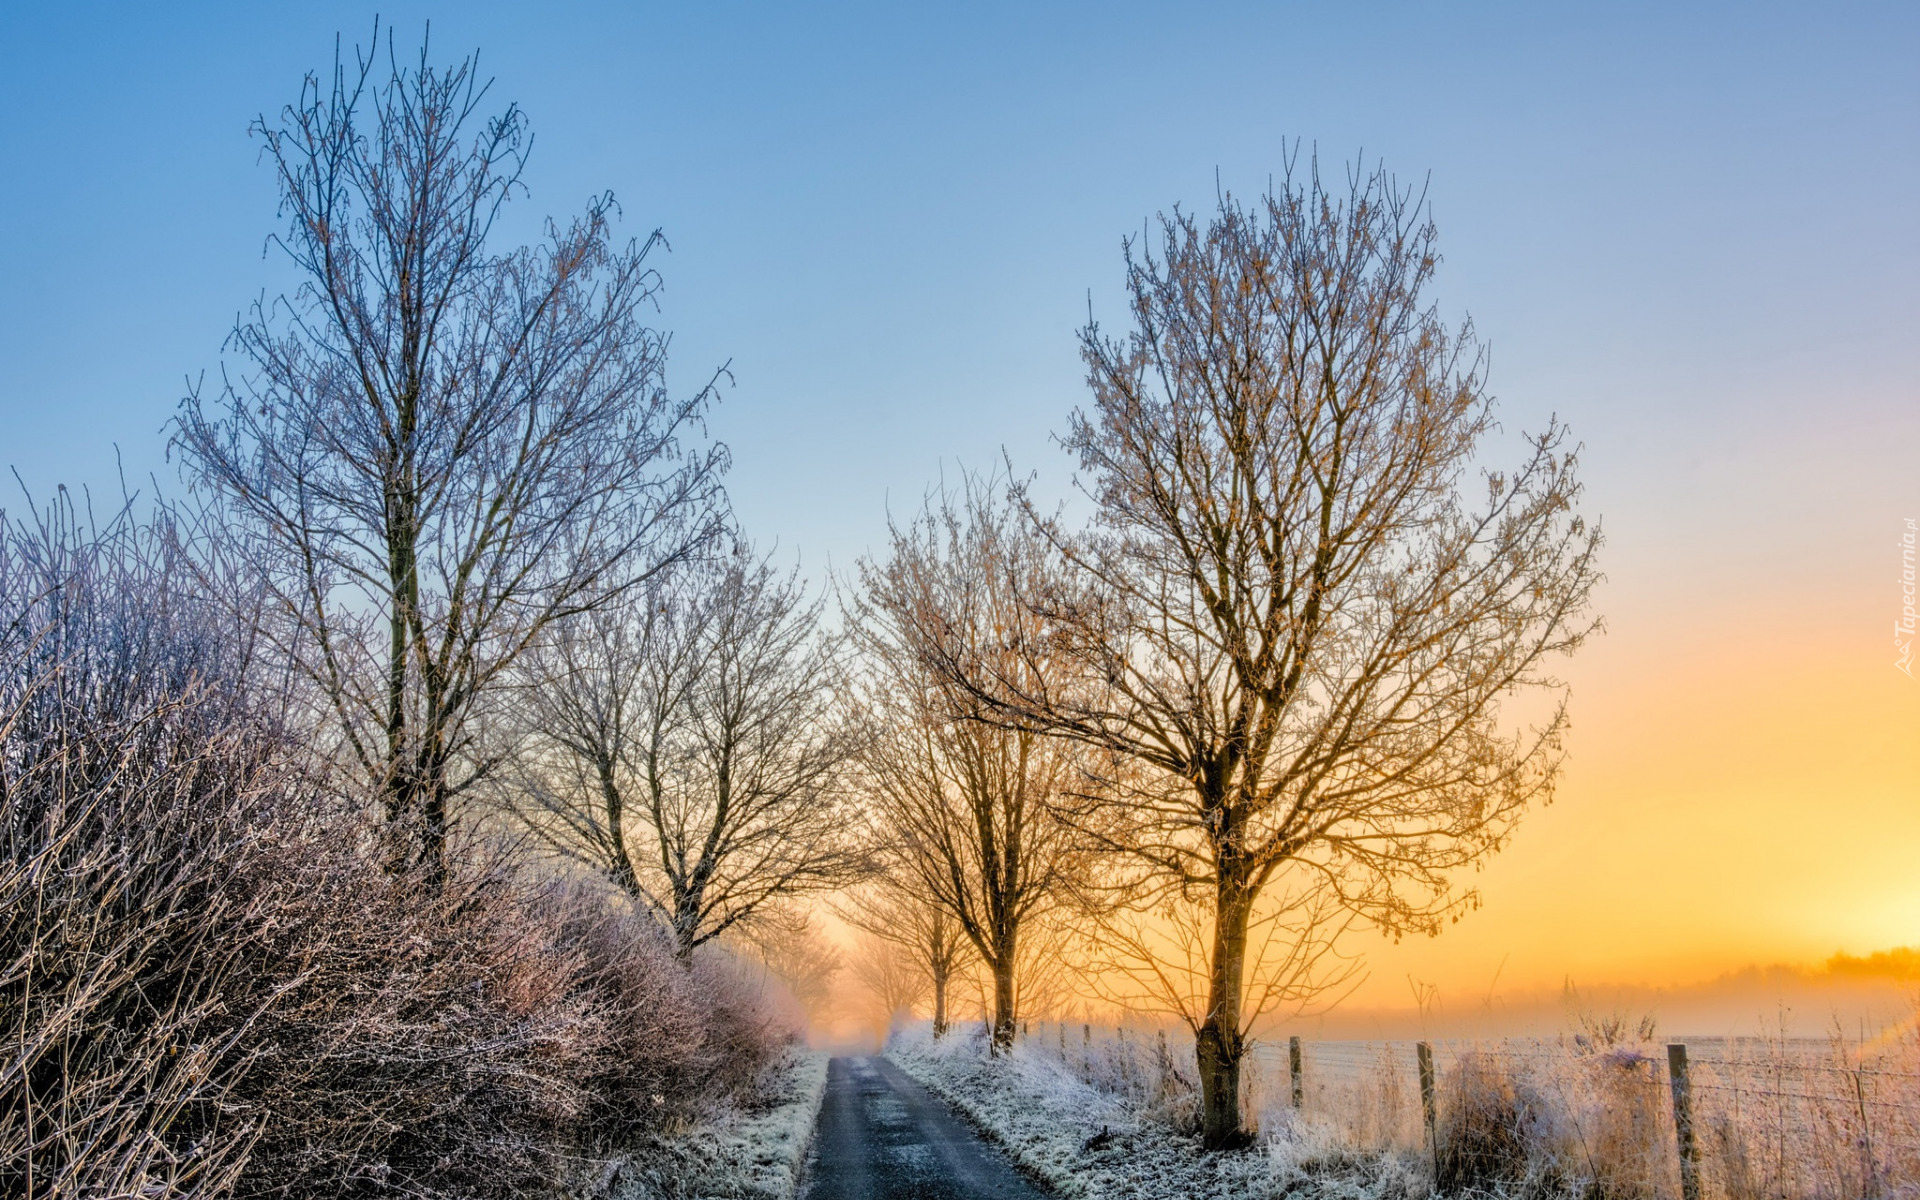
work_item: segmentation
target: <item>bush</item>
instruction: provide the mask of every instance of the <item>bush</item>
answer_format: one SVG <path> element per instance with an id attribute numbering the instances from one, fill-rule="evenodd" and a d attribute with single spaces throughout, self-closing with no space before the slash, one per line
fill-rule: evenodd
<path id="1" fill-rule="evenodd" d="M 1436 1131 L 1437 1182 L 1442 1191 L 1483 1192 L 1528 1196 L 1574 1196 L 1594 1200 L 1650 1200 L 1673 1190 L 1670 1134 L 1662 1104 L 1663 1086 L 1650 1058 L 1632 1046 L 1576 1041 L 1571 1052 L 1474 1049 L 1464 1054 L 1441 1080 Z"/>
<path id="2" fill-rule="evenodd" d="M 539 894 L 502 867 L 456 871 L 444 889 L 431 890 L 371 868 L 366 856 L 342 858 L 299 874 L 300 896 L 275 895 L 261 907 L 285 932 L 283 943 L 261 957 L 247 991 L 263 1003 L 250 1045 L 255 1054 L 235 1088 L 236 1108 L 260 1114 L 266 1128 L 243 1178 L 243 1190 L 325 1194 L 394 1191 L 433 1195 L 514 1195 L 540 1190 L 593 1108 L 592 1081 L 605 1074 L 612 1044 L 608 1018 L 578 981 L 582 963 L 535 906 Z"/>
<path id="3" fill-rule="evenodd" d="M 754 990 L 720 961 L 683 971 L 648 923 L 594 892 L 554 889 L 497 855 L 469 854 L 440 887 L 386 871 L 378 829 L 309 767 L 262 688 L 247 620 L 224 623 L 163 526 L 84 529 L 61 507 L 39 524 L 0 534 L 0 1034 L 0 1193 L 23 1196 L 512 1196 L 551 1191 L 586 1145 L 671 1128 L 749 1088 L 781 1038 Z"/>
<path id="4" fill-rule="evenodd" d="M 227 1116 L 225 1104 L 248 1056 L 243 1034 L 257 1014 L 227 986 L 259 949 L 260 922 L 234 882 L 274 848 L 261 835 L 279 783 L 222 687 L 238 674 L 240 640 L 227 638 L 165 580 L 175 563 L 163 542 L 119 524 L 102 536 L 83 536 L 69 507 L 60 506 L 37 528 L 8 530 L 0 542 L 0 905 L 0 1034 L 15 1051 L 0 1066 L 0 1189 L 13 1194 L 217 1194 L 231 1187 L 261 1129 L 257 1118 Z"/>
<path id="5" fill-rule="evenodd" d="M 1447 1074 L 1442 1087 L 1447 1102 L 1441 1105 L 1435 1130 L 1437 1182 L 1442 1191 L 1505 1189 L 1529 1181 L 1545 1123 L 1542 1105 L 1509 1064 L 1496 1054 L 1475 1051 L 1463 1055 Z"/>
<path id="6" fill-rule="evenodd" d="M 602 892 L 577 889 L 551 893 L 547 908 L 564 944 L 580 956 L 573 987 L 602 1017 L 606 1047 L 588 1084 L 592 1099 L 591 1125 L 605 1138 L 677 1129 L 726 1099 L 754 1099 L 764 1071 L 794 1035 L 792 1026 L 777 1017 L 762 989 L 730 956 L 717 951 L 697 957 L 692 972 L 682 969 L 667 934 L 651 919 L 613 906 Z"/>

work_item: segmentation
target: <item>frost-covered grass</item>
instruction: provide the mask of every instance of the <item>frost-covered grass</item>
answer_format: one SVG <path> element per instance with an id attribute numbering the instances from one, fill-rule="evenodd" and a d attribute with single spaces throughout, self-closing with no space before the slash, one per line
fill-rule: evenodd
<path id="1" fill-rule="evenodd" d="M 1920 1194 L 1920 1043 L 1906 1036 L 1865 1047 L 1836 1037 L 1831 1041 L 1698 1039 L 1689 1068 L 1702 1191 L 1716 1200 L 1835 1200 L 1846 1197 L 1913 1200 Z M 1512 1042 L 1476 1045 L 1461 1053 L 1439 1081 L 1440 1177 L 1443 1183 L 1522 1196 L 1676 1196 L 1681 1187 L 1665 1054 L 1647 1038 L 1611 1043 L 1588 1035 L 1557 1044 Z"/>
<path id="2" fill-rule="evenodd" d="M 898 1033 L 887 1047 L 887 1057 L 973 1120 L 1023 1167 L 1072 1200 L 1163 1200 L 1206 1197 L 1237 1200 L 1285 1196 L 1386 1200 L 1427 1195 L 1427 1176 L 1412 1156 L 1392 1151 L 1364 1154 L 1343 1150 L 1314 1133 L 1279 1120 L 1249 1151 L 1204 1153 L 1196 1136 L 1178 1131 L 1183 1100 L 1177 1071 L 1132 1088 L 1097 1086 L 1049 1050 L 1024 1041 L 1003 1058 L 989 1059 L 981 1031 L 956 1029 L 937 1043 L 923 1024 Z"/>
<path id="3" fill-rule="evenodd" d="M 1681 1189 L 1665 1049 L 1626 1022 L 1582 1020 L 1582 1032 L 1557 1039 L 1508 1039 L 1438 1045 L 1436 1154 L 1425 1149 L 1412 1043 L 1305 1044 L 1303 1106 L 1292 1108 L 1283 1046 L 1264 1047 L 1248 1073 L 1246 1110 L 1262 1131 L 1253 1151 L 1205 1155 L 1190 1134 L 1195 1116 L 1190 1048 L 1136 1032 L 1045 1026 L 1001 1061 L 986 1057 L 982 1030 L 958 1031 L 936 1044 L 921 1027 L 892 1041 L 888 1054 L 999 1141 L 1029 1170 L 1073 1198 L 1426 1196 L 1435 1178 L 1446 1195 L 1543 1199 L 1672 1197 Z M 1920 1021 L 1866 1043 L 1697 1039 L 1690 1071 L 1702 1190 L 1714 1200 L 1920 1199 Z"/>
<path id="4" fill-rule="evenodd" d="M 716 1114 L 675 1137 L 657 1139 L 613 1161 L 599 1185 L 582 1190 L 628 1200 L 794 1200 L 827 1080 L 828 1054 L 797 1049 L 768 1076 L 756 1103 Z"/>

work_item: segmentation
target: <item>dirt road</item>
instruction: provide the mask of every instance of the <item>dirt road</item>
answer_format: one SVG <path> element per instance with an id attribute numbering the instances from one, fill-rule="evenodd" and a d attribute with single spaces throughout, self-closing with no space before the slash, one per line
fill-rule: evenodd
<path id="1" fill-rule="evenodd" d="M 1047 1197 L 938 1099 L 882 1057 L 833 1058 L 815 1136 L 804 1200 L 1043 1200 Z"/>

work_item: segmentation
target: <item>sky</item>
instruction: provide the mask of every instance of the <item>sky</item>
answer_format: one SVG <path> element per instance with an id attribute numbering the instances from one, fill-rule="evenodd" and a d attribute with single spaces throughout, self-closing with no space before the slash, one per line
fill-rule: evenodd
<path id="1" fill-rule="evenodd" d="M 496 100 L 525 108 L 537 140 L 506 234 L 523 240 L 611 189 L 634 236 L 665 230 L 663 326 L 673 332 L 671 381 L 690 389 L 726 362 L 735 378 L 711 424 L 735 455 L 729 488 L 745 528 L 822 578 L 882 544 L 888 512 L 909 510 L 942 471 L 1008 462 L 1064 495 L 1072 466 L 1051 438 L 1086 395 L 1074 335 L 1090 316 L 1120 324 L 1121 241 L 1158 212 L 1261 191 L 1298 138 L 1332 170 L 1363 155 L 1427 187 L 1446 259 L 1434 295 L 1485 340 L 1505 428 L 1514 436 L 1558 413 L 1584 445 L 1586 506 L 1605 526 L 1604 635 L 1565 667 L 1575 722 L 1561 791 L 1475 879 L 1485 904 L 1439 938 L 1398 945 L 1363 937 L 1372 974 L 1356 1001 L 1393 1004 L 1417 978 L 1464 997 L 1498 986 L 1699 981 L 1753 962 L 1804 961 L 1920 940 L 1920 684 L 1893 668 L 1902 529 L 1920 505 L 1920 5 L 1878 4 L 1382 4 L 388 4 L 377 10 L 408 48 L 430 23 L 437 59 L 478 49 Z M 263 245 L 278 224 L 273 183 L 247 125 L 296 97 L 302 75 L 371 36 L 372 7 L 1 3 L 0 273 L 0 459 L 37 495 L 62 482 L 114 493 L 116 471 L 178 491 L 164 426 L 193 378 L 218 378 L 224 337 L 245 304 L 289 282 Z"/>

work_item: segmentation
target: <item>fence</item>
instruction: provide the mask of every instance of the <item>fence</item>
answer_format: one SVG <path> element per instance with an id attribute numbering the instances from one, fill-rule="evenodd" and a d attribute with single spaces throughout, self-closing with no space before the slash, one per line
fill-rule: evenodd
<path id="1" fill-rule="evenodd" d="M 1243 1069 L 1243 1104 L 1263 1129 L 1360 1152 L 1413 1154 L 1428 1162 L 1443 1188 L 1507 1184 L 1670 1200 L 1920 1200 L 1920 1052 L 1910 1041 L 1884 1050 L 1797 1039 L 1695 1039 L 1658 1046 L 1576 1037 L 1433 1042 L 1284 1040 L 1257 1043 Z M 1143 1109 L 1192 1084 L 1192 1038 L 1160 1031 L 1048 1022 L 1024 1030 L 1028 1045 L 1059 1057 L 1086 1082 Z"/>

